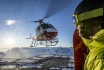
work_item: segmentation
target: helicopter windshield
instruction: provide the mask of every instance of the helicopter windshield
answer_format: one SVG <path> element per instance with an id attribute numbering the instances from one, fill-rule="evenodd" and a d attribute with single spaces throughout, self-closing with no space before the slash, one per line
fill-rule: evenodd
<path id="1" fill-rule="evenodd" d="M 50 27 L 56 29 L 57 30 L 53 25 L 49 24 Z"/>
<path id="2" fill-rule="evenodd" d="M 44 29 L 49 28 L 52 28 L 48 25 L 50 24 L 43 24 L 40 26 Z"/>
<path id="3" fill-rule="evenodd" d="M 39 25 L 36 29 L 36 31 L 40 31 L 40 27 Z"/>
<path id="4" fill-rule="evenodd" d="M 48 24 L 42 24 L 40 25 L 36 28 L 36 31 L 40 31 L 40 27 L 44 29 L 49 28 L 54 28 Z"/>

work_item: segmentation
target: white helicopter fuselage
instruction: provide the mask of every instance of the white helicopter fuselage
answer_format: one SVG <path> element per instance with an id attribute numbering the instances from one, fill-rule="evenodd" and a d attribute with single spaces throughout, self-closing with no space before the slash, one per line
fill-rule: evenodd
<path id="1" fill-rule="evenodd" d="M 52 40 L 53 39 L 57 36 L 58 32 L 55 28 L 45 28 L 47 29 L 43 29 L 39 31 L 36 31 L 35 34 L 35 38 L 38 42 L 39 41 Z M 47 34 L 45 36 L 44 31 L 47 31 Z"/>
<path id="2" fill-rule="evenodd" d="M 33 47 L 33 46 L 42 45 L 44 41 L 46 46 L 54 46 L 60 41 L 58 41 L 58 38 L 55 37 L 58 35 L 58 32 L 57 29 L 52 24 L 44 23 L 44 22 L 42 22 L 43 20 L 40 20 L 35 22 L 40 22 L 40 25 L 35 29 L 35 36 L 31 37 L 31 33 L 30 33 L 30 38 L 26 38 L 26 39 L 31 39 L 31 47 Z M 38 43 L 40 41 L 40 43 Z M 38 42 L 37 41 L 38 41 Z"/>

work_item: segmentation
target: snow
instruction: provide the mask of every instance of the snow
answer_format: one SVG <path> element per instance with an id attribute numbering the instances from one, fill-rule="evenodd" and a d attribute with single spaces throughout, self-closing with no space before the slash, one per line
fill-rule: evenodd
<path id="1" fill-rule="evenodd" d="M 68 61 L 73 62 L 74 62 L 74 58 L 73 60 L 72 58 Z"/>
<path id="2" fill-rule="evenodd" d="M 2 62 L 12 62 L 19 59 L 20 58 L 2 58 Z"/>
<path id="3" fill-rule="evenodd" d="M 57 68 L 57 70 L 61 68 L 61 70 L 74 70 L 74 62 L 73 49 L 71 48 L 66 48 L 58 47 L 54 48 L 50 47 L 47 47 L 43 48 L 14 48 L 10 50 L 9 49 L 6 53 L 5 51 L 6 57 L 5 58 L 1 58 L 0 61 L 6 63 L 7 65 L 8 66 L 3 66 L 1 67 L 5 69 L 6 68 L 10 69 L 11 68 L 16 68 L 18 66 L 20 68 L 42 68 L 43 63 L 42 65 L 42 63 L 38 63 L 36 64 L 35 62 L 42 60 L 43 62 L 44 63 L 43 59 L 44 60 L 46 58 L 54 58 L 52 57 L 57 58 L 65 58 L 65 59 L 69 58 L 69 60 L 68 67 L 62 66 L 64 67 L 51 67 L 50 70 Z M 6 58 L 9 57 L 15 57 L 13 56 L 17 56 L 19 57 L 11 58 Z"/>
<path id="4" fill-rule="evenodd" d="M 45 57 L 43 58 L 49 57 L 53 57 L 55 55 L 49 54 L 43 54 L 37 57 Z"/>
<path id="5" fill-rule="evenodd" d="M 74 69 L 74 63 L 69 63 L 68 65 L 69 67 L 73 67 Z"/>
<path id="6" fill-rule="evenodd" d="M 29 58 L 27 59 L 34 60 L 39 60 L 44 58 L 34 57 Z"/>
<path id="7" fill-rule="evenodd" d="M 63 55 L 63 56 L 60 57 L 62 58 L 69 58 L 70 56 Z"/>
<path id="8" fill-rule="evenodd" d="M 74 70 L 74 68 L 62 68 L 62 70 Z"/>
<path id="9" fill-rule="evenodd" d="M 27 58 L 39 55 L 43 55 L 46 54 L 51 56 L 51 54 L 54 55 L 52 54 L 59 55 L 64 55 L 73 56 L 73 51 L 72 47 L 66 48 L 68 47 L 39 47 L 37 48 L 12 48 L 12 49 L 7 51 L 6 53 L 5 51 L 5 58 L 14 58 L 12 57 L 19 58 Z"/>
<path id="10" fill-rule="evenodd" d="M 22 62 L 27 63 L 31 63 L 37 60 L 33 60 L 25 59 L 21 59 L 18 61 L 15 62 L 19 62 L 24 63 Z"/>

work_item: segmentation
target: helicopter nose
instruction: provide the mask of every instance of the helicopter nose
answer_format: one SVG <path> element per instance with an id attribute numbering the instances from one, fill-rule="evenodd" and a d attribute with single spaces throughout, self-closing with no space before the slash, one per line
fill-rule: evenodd
<path id="1" fill-rule="evenodd" d="M 58 32 L 48 32 L 48 34 L 52 37 L 50 38 L 55 38 L 57 36 Z"/>

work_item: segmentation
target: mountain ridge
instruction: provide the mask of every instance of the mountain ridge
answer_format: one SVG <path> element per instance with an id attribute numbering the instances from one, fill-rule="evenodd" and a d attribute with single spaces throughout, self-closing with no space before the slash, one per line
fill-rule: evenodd
<path id="1" fill-rule="evenodd" d="M 73 48 L 71 47 L 43 47 L 29 48 L 25 47 L 27 48 L 24 47 L 20 48 L 19 47 L 15 47 L 15 48 L 10 49 L 5 52 L 5 58 L 15 58 L 13 57 L 18 58 L 28 58 L 34 56 L 45 54 L 50 54 L 63 55 L 73 56 Z M 0 55 L 0 57 L 1 57 L 1 56 Z"/>

